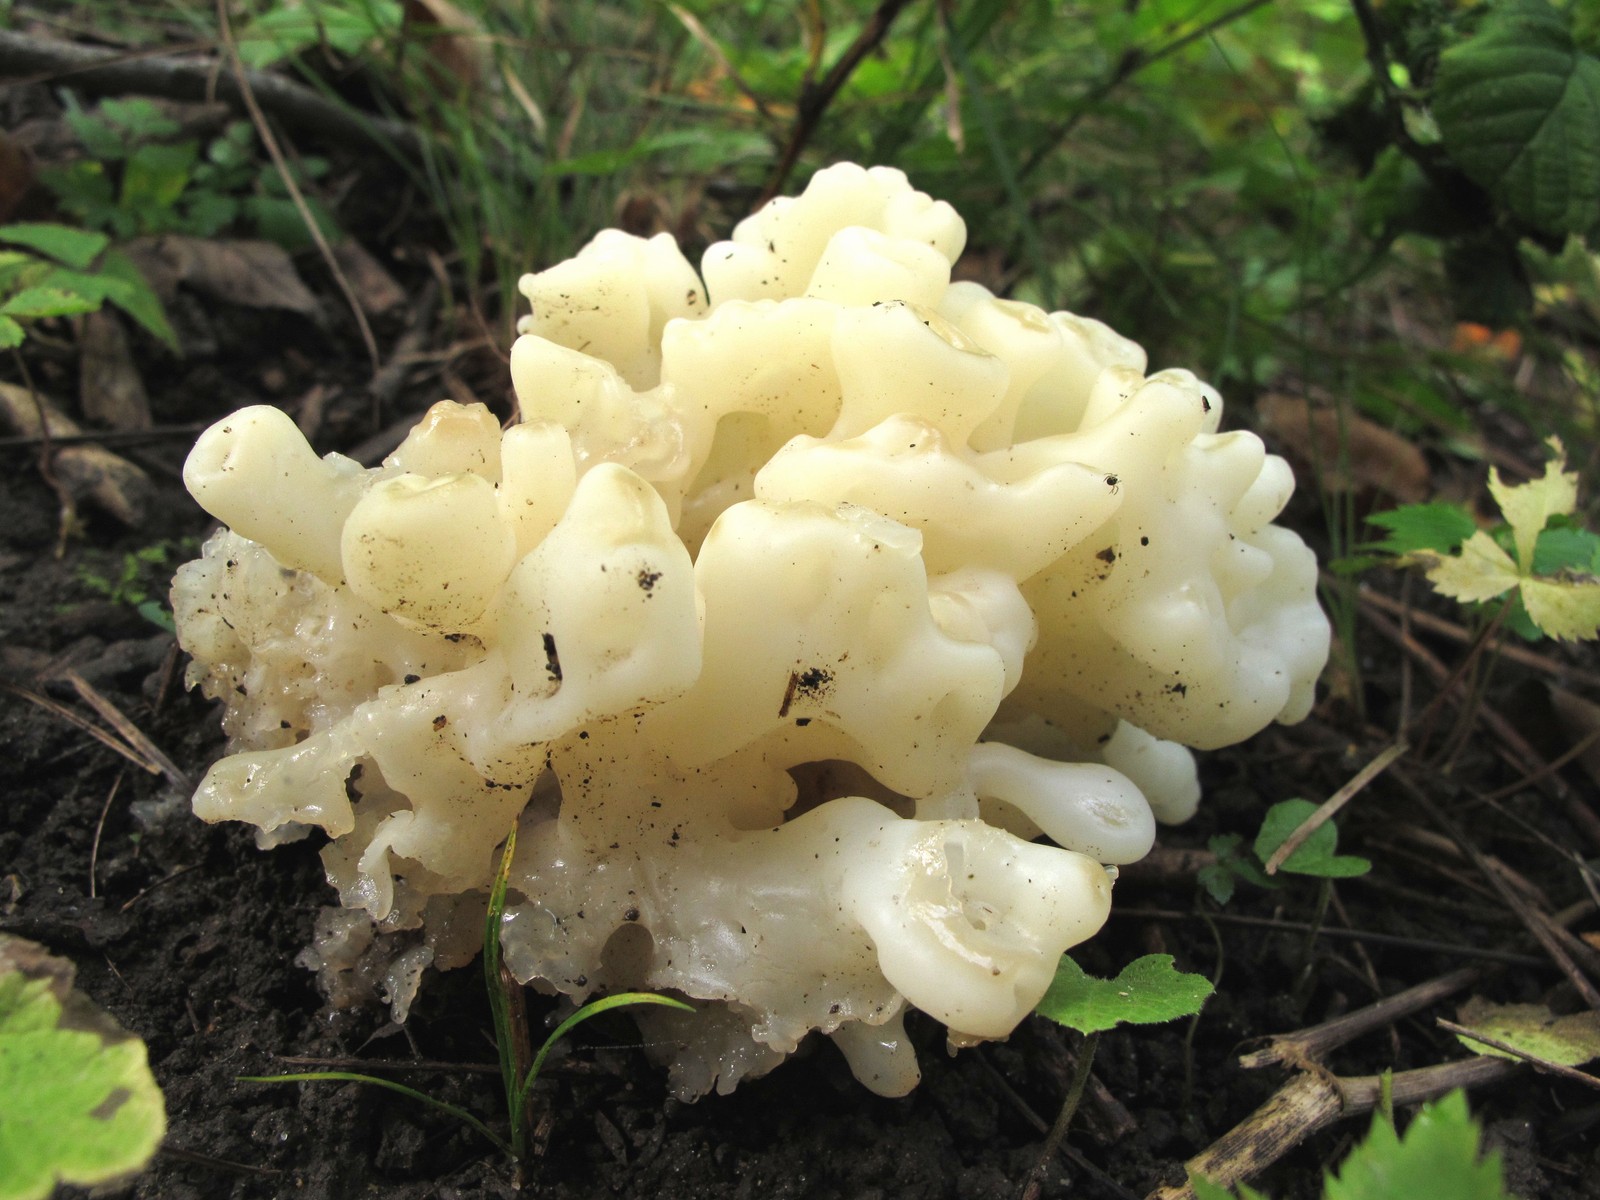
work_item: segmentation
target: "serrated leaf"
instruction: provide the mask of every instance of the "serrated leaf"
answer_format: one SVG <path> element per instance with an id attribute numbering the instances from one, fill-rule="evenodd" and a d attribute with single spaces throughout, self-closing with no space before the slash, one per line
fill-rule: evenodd
<path id="1" fill-rule="evenodd" d="M 1429 550 L 1439 554 L 1451 553 L 1478 528 L 1471 517 L 1461 506 L 1443 503 L 1429 503 L 1402 507 L 1368 516 L 1369 523 L 1389 531 L 1389 537 L 1375 544 L 1375 548 L 1400 556 Z"/>
<path id="2" fill-rule="evenodd" d="M 1593 574 L 1596 556 L 1600 554 L 1600 537 L 1586 529 L 1567 527 L 1544 529 L 1539 536 L 1535 547 L 1533 573 L 1539 576 L 1553 576 L 1565 571 L 1575 571 Z"/>
<path id="3" fill-rule="evenodd" d="M 87 296 L 78 291 L 56 286 L 34 286 L 23 289 L 0 304 L 0 314 L 18 319 L 30 319 L 74 315 L 97 310 L 102 302 L 99 296 Z"/>
<path id="4" fill-rule="evenodd" d="M 1547 463 L 1542 477 L 1520 485 L 1505 485 L 1496 468 L 1491 468 L 1488 487 L 1512 530 L 1516 548 L 1516 560 L 1524 574 L 1533 570 L 1535 544 L 1552 516 L 1568 514 L 1575 510 L 1577 499 L 1577 472 L 1565 472 L 1566 460 L 1560 440 L 1552 438 L 1549 443 L 1554 455 Z"/>
<path id="5" fill-rule="evenodd" d="M 1501 1160 L 1498 1151 L 1478 1158 L 1480 1131 L 1471 1117 L 1464 1094 L 1458 1090 L 1422 1108 L 1412 1120 L 1402 1139 L 1382 1116 L 1375 1116 L 1369 1137 L 1344 1160 L 1336 1175 L 1326 1179 L 1324 1200 L 1395 1200 L 1399 1198 L 1448 1197 L 1452 1200 L 1513 1200 L 1503 1185 Z"/>
<path id="6" fill-rule="evenodd" d="M 1544 232 L 1557 235 L 1586 232 L 1600 219 L 1600 61 L 1576 48 L 1565 15 L 1543 0 L 1504 0 L 1491 7 L 1479 32 L 1441 55 L 1431 104 L 1445 150 L 1469 177 L 1503 201 L 1515 214 Z"/>
<path id="7" fill-rule="evenodd" d="M 27 247 L 74 268 L 85 268 L 109 245 L 109 238 L 105 234 L 52 223 L 16 223 L 0 227 L 0 241 Z"/>
<path id="8" fill-rule="evenodd" d="M 1336 854 L 1338 830 L 1330 820 L 1316 829 L 1299 848 L 1279 866 L 1278 871 L 1324 878 L 1347 878 L 1366 874 L 1371 868 L 1371 862 L 1361 857 Z M 1305 799 L 1290 799 L 1274 804 L 1267 813 L 1254 844 L 1255 853 L 1264 863 L 1302 823 L 1316 811 L 1318 806 Z"/>
<path id="9" fill-rule="evenodd" d="M 1545 634 L 1558 640 L 1586 640 L 1594 638 L 1600 630 L 1600 581 L 1581 581 L 1525 579 L 1520 584 L 1521 598 L 1532 621 Z"/>
<path id="10" fill-rule="evenodd" d="M 109 283 L 105 291 L 107 299 L 127 314 L 146 330 L 174 351 L 179 349 L 177 336 L 167 318 L 160 300 L 134 262 L 119 250 L 113 250 L 106 255 L 99 267 L 98 275 Z"/>
<path id="11" fill-rule="evenodd" d="M 1211 864 L 1201 868 L 1197 873 L 1197 882 L 1219 906 L 1225 906 L 1235 893 L 1237 880 L 1234 874 L 1221 864 Z"/>
<path id="12" fill-rule="evenodd" d="M 0 1200 L 43 1200 L 59 1181 L 91 1185 L 137 1170 L 153 1155 L 165 1131 L 164 1103 L 149 1069 L 144 1043 L 123 1031 L 72 988 L 72 965 L 21 939 L 0 935 L 0 1096 L 4 1097 L 5 1118 L 0 1119 Z"/>
<path id="13" fill-rule="evenodd" d="M 1202 1176 L 1193 1176 L 1189 1177 L 1189 1183 L 1198 1200 L 1236 1200 L 1235 1193 L 1214 1183 Z M 1242 1183 L 1238 1188 L 1237 1200 L 1267 1200 L 1264 1194 Z"/>
<path id="14" fill-rule="evenodd" d="M 1485 601 L 1501 595 L 1519 584 L 1521 577 L 1512 558 L 1494 542 L 1492 537 L 1481 531 L 1472 535 L 1462 546 L 1459 554 L 1443 558 L 1425 573 L 1438 593 L 1468 603 Z"/>
<path id="15" fill-rule="evenodd" d="M 1538 1004 L 1495 1004 L 1478 997 L 1472 997 L 1460 1009 L 1457 1023 L 1543 1060 L 1574 1068 L 1600 1057 L 1600 1013 L 1591 1010 L 1560 1017 L 1555 1016 L 1546 1006 Z M 1476 1054 L 1509 1058 L 1515 1056 L 1457 1033 L 1458 1040 Z"/>
<path id="16" fill-rule="evenodd" d="M 1197 1013 L 1213 989 L 1211 982 L 1203 976 L 1176 971 L 1170 955 L 1148 955 L 1129 964 L 1112 981 L 1088 976 L 1069 955 L 1063 955 L 1054 978 L 1035 1011 L 1057 1022 L 1086 1034 L 1104 1031 L 1123 1023 L 1157 1024 Z"/>

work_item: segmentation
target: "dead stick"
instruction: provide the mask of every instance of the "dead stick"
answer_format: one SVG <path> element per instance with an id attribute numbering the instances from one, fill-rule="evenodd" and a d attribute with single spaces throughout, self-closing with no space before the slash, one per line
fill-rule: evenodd
<path id="1" fill-rule="evenodd" d="M 1540 1071 L 1558 1075 L 1600 1090 L 1600 1078 L 1559 1063 L 1532 1054 L 1504 1041 L 1442 1018 L 1437 1018 L 1436 1023 L 1440 1028 L 1471 1041 L 1508 1054 Z"/>
<path id="2" fill-rule="evenodd" d="M 1284 862 L 1374 779 L 1408 751 L 1409 745 L 1403 736 L 1377 756 L 1302 822 L 1269 857 L 1263 865 L 1267 875 L 1275 875 Z"/>
<path id="3" fill-rule="evenodd" d="M 1460 969 L 1409 988 L 1362 1008 L 1318 1025 L 1286 1034 L 1272 1036 L 1266 1047 L 1241 1057 L 1240 1065 L 1250 1070 L 1278 1063 L 1304 1068 L 1330 1051 L 1356 1038 L 1421 1010 L 1480 981 L 1496 968 L 1475 966 Z"/>
<path id="4" fill-rule="evenodd" d="M 1530 782 L 1546 795 L 1564 805 L 1568 817 L 1594 848 L 1600 848 L 1600 817 L 1557 776 L 1540 774 L 1542 759 L 1503 716 L 1481 704 L 1474 715 L 1500 740 L 1503 754 L 1519 770 L 1530 774 Z M 1422 664 L 1436 683 L 1443 686 L 1452 674 L 1437 657 L 1377 612 L 1368 611 L 1368 623 L 1404 649 Z"/>
<path id="5" fill-rule="evenodd" d="M 90 93 L 113 95 L 138 94 L 195 102 L 218 98 L 235 107 L 243 107 L 240 87 L 216 59 L 142 55 L 36 37 L 10 31 L 0 31 L 0 79 L 16 80 L 30 76 Z M 415 130 L 401 122 L 358 115 L 351 109 L 329 101 L 303 85 L 267 72 L 247 71 L 245 77 L 263 107 L 298 129 L 350 144 L 392 149 L 403 158 L 414 161 L 421 158 L 421 142 Z"/>
<path id="6" fill-rule="evenodd" d="M 1401 770 L 1393 775 L 1446 834 L 1452 838 L 1481 874 L 1488 879 L 1505 903 L 1513 909 L 1550 958 L 1568 978 L 1590 1008 L 1600 1012 L 1600 992 L 1584 973 L 1551 930 L 1545 915 L 1523 898 L 1487 860 L 1486 856 L 1468 839 L 1463 831 L 1434 802 L 1422 786 L 1413 781 Z"/>
<path id="7" fill-rule="evenodd" d="M 1382 1076 L 1339 1077 L 1321 1073 L 1302 1073 L 1287 1083 L 1260 1108 L 1184 1165 L 1190 1178 L 1201 1176 L 1226 1189 L 1258 1174 L 1314 1134 L 1342 1118 L 1360 1115 L 1377 1108 L 1383 1085 Z M 1508 1059 L 1478 1057 L 1393 1074 L 1391 1078 L 1394 1104 L 1411 1104 L 1431 1099 L 1458 1088 L 1470 1088 L 1506 1078 L 1523 1065 Z M 1191 1186 L 1157 1188 L 1146 1200 L 1196 1200 Z"/>
<path id="8" fill-rule="evenodd" d="M 756 206 L 760 207 L 781 191 L 829 105 L 862 61 L 886 36 L 891 25 L 910 0 L 882 0 L 852 44 L 842 53 L 820 83 L 806 82 L 802 87 L 793 128 L 788 142 Z"/>

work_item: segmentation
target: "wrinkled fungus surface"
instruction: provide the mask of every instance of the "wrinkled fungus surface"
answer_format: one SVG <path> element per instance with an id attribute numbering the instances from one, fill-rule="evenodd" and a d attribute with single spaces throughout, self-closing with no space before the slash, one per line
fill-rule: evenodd
<path id="1" fill-rule="evenodd" d="M 202 436 L 184 472 L 194 497 L 227 526 L 177 577 L 174 606 L 193 681 L 224 702 L 229 749 L 194 796 L 199 816 L 254 823 L 265 845 L 321 829 L 328 877 L 338 893 L 305 957 L 336 1002 L 380 993 L 402 1018 L 426 969 L 463 965 L 475 952 L 498 844 L 520 823 L 502 945 L 517 978 L 573 998 L 622 989 L 664 989 L 696 1002 L 693 1015 L 654 1009 L 640 1017 L 683 1096 L 727 1089 L 778 1064 L 813 1029 L 830 1035 L 867 1087 L 902 1095 L 919 1076 L 900 1024 L 908 1004 L 948 1024 L 954 1044 L 1004 1036 L 1035 1006 L 1064 950 L 1094 934 L 1108 915 L 1114 869 L 1148 852 L 1157 820 L 1183 820 L 1199 798 L 1189 747 L 1214 748 L 1306 714 L 1329 641 L 1309 550 L 1273 521 L 1293 489 L 1290 471 L 1247 432 L 1220 433 L 1221 398 L 1182 369 L 1147 374 L 1143 350 L 1094 320 L 1009 301 L 950 277 L 966 228 L 952 208 L 912 189 L 900 171 L 837 165 L 747 219 L 694 270 L 671 239 L 602 232 L 576 258 L 522 280 L 531 308 L 511 357 L 522 421 L 505 429 L 480 405 L 437 404 L 379 469 L 313 453 L 285 413 L 263 406 L 238 411 Z"/>

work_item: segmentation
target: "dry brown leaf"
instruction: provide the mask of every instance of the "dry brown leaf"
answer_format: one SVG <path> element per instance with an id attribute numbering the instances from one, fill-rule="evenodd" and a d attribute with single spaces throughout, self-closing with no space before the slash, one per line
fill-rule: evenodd
<path id="1" fill-rule="evenodd" d="M 420 42 L 429 60 L 426 69 L 432 84 L 447 95 L 453 95 L 459 90 L 474 91 L 480 86 L 490 67 L 491 60 L 487 50 L 487 34 L 476 20 L 448 0 L 403 0 L 403 19 L 407 29 L 419 28 L 429 35 Z"/>
<path id="2" fill-rule="evenodd" d="M 1404 437 L 1352 412 L 1342 419 L 1334 410 L 1323 408 L 1311 409 L 1306 400 L 1272 392 L 1259 398 L 1257 409 L 1261 429 L 1277 440 L 1292 457 L 1319 470 L 1321 486 L 1334 491 L 1374 491 L 1408 504 L 1426 500 L 1433 492 L 1429 467 L 1421 451 Z M 1346 461 L 1341 463 L 1341 440 L 1347 445 Z"/>
<path id="3" fill-rule="evenodd" d="M 288 253 L 275 243 L 256 240 L 221 240 L 171 235 L 148 239 L 139 239 L 127 245 L 126 251 L 164 300 L 170 300 L 178 284 L 184 284 L 217 300 L 246 307 L 286 309 L 322 321 L 321 304 L 301 280 Z"/>
<path id="4" fill-rule="evenodd" d="M 1596 735 L 1600 730 L 1600 706 L 1563 688 L 1551 686 L 1550 693 L 1552 705 L 1565 732 L 1574 745 Z M 1578 758 L 1580 766 L 1596 784 L 1600 786 L 1600 740 L 1591 744 Z"/>
<path id="5" fill-rule="evenodd" d="M 334 257 L 352 288 L 364 312 L 371 317 L 382 317 L 405 303 L 408 295 L 381 264 L 357 242 L 347 239 L 332 247 Z"/>
<path id="6" fill-rule="evenodd" d="M 120 430 L 139 430 L 151 428 L 152 421 L 147 392 L 132 356 L 129 340 L 120 318 L 108 308 L 84 316 L 79 340 L 80 362 L 80 409 L 87 418 L 110 428 Z"/>
<path id="7" fill-rule="evenodd" d="M 88 501 L 126 525 L 140 525 L 155 488 L 143 470 L 125 459 L 95 444 L 72 444 L 55 450 L 49 465 L 56 482 L 71 501 Z M 0 420 L 22 436 L 37 437 L 46 426 L 53 438 L 79 436 L 82 430 L 53 403 L 23 387 L 0 382 Z"/>
<path id="8" fill-rule="evenodd" d="M 0 224 L 9 222 L 18 211 L 34 180 L 34 173 L 31 157 L 23 145 L 4 130 L 0 128 Z"/>

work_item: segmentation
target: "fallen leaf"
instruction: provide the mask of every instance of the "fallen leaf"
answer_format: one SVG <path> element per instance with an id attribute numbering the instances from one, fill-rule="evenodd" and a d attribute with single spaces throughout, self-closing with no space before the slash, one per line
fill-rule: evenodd
<path id="1" fill-rule="evenodd" d="M 425 70 L 433 86 L 449 98 L 461 91 L 473 92 L 480 86 L 491 64 L 487 33 L 471 16 L 448 0 L 403 0 L 404 25 L 407 31 L 421 30 L 425 35 L 422 44 L 428 59 Z"/>
<path id="2" fill-rule="evenodd" d="M 356 241 L 347 239 L 332 247 L 334 257 L 352 288 L 363 311 L 370 317 L 382 317 L 407 302 L 407 294 L 382 265 Z"/>
<path id="3" fill-rule="evenodd" d="M 127 526 L 139 526 L 156 489 L 143 469 L 98 445 L 80 443 L 57 448 L 51 459 L 51 472 L 72 501 L 88 501 Z M 0 420 L 21 436 L 38 437 L 46 426 L 52 438 L 80 436 L 82 429 L 49 400 L 15 384 L 0 383 Z"/>
<path id="4" fill-rule="evenodd" d="M 85 416 L 99 424 L 118 430 L 139 430 L 151 428 L 152 420 L 147 392 L 132 357 L 130 343 L 120 318 L 108 308 L 84 316 L 79 342 L 80 360 L 80 408 Z"/>
<path id="5" fill-rule="evenodd" d="M 1406 503 L 1417 503 L 1432 495 L 1431 474 L 1424 454 L 1406 438 L 1355 413 L 1342 417 L 1329 408 L 1312 409 L 1304 399 L 1269 392 L 1256 402 L 1261 429 L 1279 442 L 1292 456 L 1319 469 L 1322 486 L 1335 491 L 1368 490 L 1384 494 Z M 1341 455 L 1341 440 L 1346 448 Z"/>
<path id="6" fill-rule="evenodd" d="M 1600 1012 L 1587 1011 L 1557 1018 L 1546 1006 L 1538 1004 L 1495 1004 L 1478 997 L 1472 997 L 1459 1010 L 1458 1023 L 1515 1048 L 1530 1056 L 1564 1066 L 1575 1067 L 1600 1056 Z M 1458 1034 L 1458 1039 L 1473 1053 L 1506 1058 L 1513 1056 Z"/>
<path id="7" fill-rule="evenodd" d="M 256 240 L 221 240 L 171 235 L 132 241 L 124 249 L 165 302 L 171 299 L 180 283 L 220 301 L 252 308 L 286 309 L 321 322 L 321 305 L 299 276 L 288 253 L 275 243 Z"/>
<path id="8" fill-rule="evenodd" d="M 21 207 L 35 180 L 31 157 L 24 146 L 4 130 L 0 128 L 0 224 L 8 223 Z"/>

